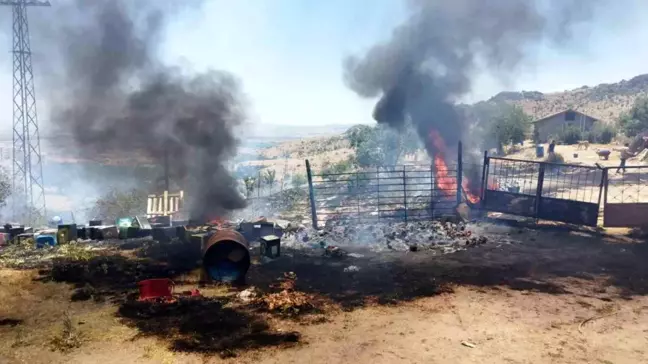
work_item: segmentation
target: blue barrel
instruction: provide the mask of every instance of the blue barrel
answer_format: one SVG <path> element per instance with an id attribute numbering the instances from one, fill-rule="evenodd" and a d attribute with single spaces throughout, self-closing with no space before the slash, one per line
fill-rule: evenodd
<path id="1" fill-rule="evenodd" d="M 536 148 L 536 157 L 539 158 L 543 158 L 544 156 L 544 146 L 542 145 L 537 145 Z"/>
<path id="2" fill-rule="evenodd" d="M 248 243 L 242 234 L 236 231 L 224 229 L 226 230 L 220 230 L 207 237 L 207 241 L 203 241 L 203 255 L 202 264 L 205 271 L 211 280 L 223 282 L 244 282 L 246 274 L 251 264 Z"/>
<path id="3" fill-rule="evenodd" d="M 55 246 L 57 243 L 57 239 L 56 235 L 51 235 L 47 234 L 49 235 L 40 235 L 36 237 L 36 247 L 38 248 L 42 248 L 46 246 Z"/>

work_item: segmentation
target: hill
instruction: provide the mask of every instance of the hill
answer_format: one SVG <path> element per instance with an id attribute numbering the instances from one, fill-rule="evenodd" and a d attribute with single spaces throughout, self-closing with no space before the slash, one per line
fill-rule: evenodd
<path id="1" fill-rule="evenodd" d="M 486 102 L 505 102 L 521 106 L 528 114 L 532 115 L 535 120 L 569 108 L 574 109 L 607 122 L 615 122 L 621 113 L 629 110 L 637 97 L 648 95 L 648 74 L 642 74 L 627 80 L 623 80 L 617 83 L 601 84 L 592 87 L 586 86 L 562 92 L 546 93 L 535 91 L 507 92 L 500 92 Z"/>

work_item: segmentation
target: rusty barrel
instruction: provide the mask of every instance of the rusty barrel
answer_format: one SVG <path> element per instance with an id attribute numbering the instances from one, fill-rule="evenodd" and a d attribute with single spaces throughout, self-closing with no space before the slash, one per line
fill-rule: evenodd
<path id="1" fill-rule="evenodd" d="M 203 240 L 202 253 L 202 263 L 204 271 L 211 280 L 223 282 L 243 282 L 246 274 L 250 266 L 250 261 L 249 246 L 247 240 L 237 231 L 224 229 L 226 230 L 220 230 L 210 235 L 207 239 Z"/>

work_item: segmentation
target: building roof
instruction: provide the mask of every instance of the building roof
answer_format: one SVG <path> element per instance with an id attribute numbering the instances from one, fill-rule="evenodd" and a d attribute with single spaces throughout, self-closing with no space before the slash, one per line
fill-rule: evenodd
<path id="1" fill-rule="evenodd" d="M 595 117 L 593 117 L 582 112 L 572 109 L 568 109 L 561 111 L 544 117 L 536 120 L 531 123 L 537 123 L 545 121 L 550 119 L 558 115 L 572 111 L 579 114 L 586 116 L 596 121 L 599 121 L 599 119 Z"/>

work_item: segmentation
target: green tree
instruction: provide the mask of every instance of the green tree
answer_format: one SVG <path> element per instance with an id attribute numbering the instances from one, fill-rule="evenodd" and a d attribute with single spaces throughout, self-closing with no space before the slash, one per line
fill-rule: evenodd
<path id="1" fill-rule="evenodd" d="M 276 180 L 276 171 L 273 169 L 269 169 L 264 172 L 262 176 L 264 184 L 268 186 L 271 192 Z"/>
<path id="2" fill-rule="evenodd" d="M 345 135 L 349 142 L 352 148 L 356 149 L 362 144 L 369 140 L 369 139 L 373 138 L 375 132 L 375 128 L 371 126 L 367 125 L 355 125 L 346 131 Z"/>
<path id="3" fill-rule="evenodd" d="M 590 131 L 586 134 L 588 142 L 594 143 L 609 144 L 612 140 L 617 134 L 617 130 L 611 125 L 601 122 L 597 122 Z"/>
<path id="4" fill-rule="evenodd" d="M 361 167 L 390 166 L 396 165 L 399 159 L 405 150 L 404 145 L 405 136 L 399 131 L 383 125 L 379 125 L 371 129 L 371 133 L 367 133 L 362 141 L 356 145 L 355 149 L 357 165 Z"/>
<path id="5" fill-rule="evenodd" d="M 494 138 L 497 143 L 499 151 L 503 150 L 504 145 L 520 143 L 524 141 L 531 124 L 531 117 L 525 113 L 521 107 L 512 105 L 503 105 L 491 121 L 489 134 Z"/>
<path id="6" fill-rule="evenodd" d="M 114 220 L 119 217 L 142 215 L 146 213 L 147 201 L 147 194 L 145 190 L 139 189 L 132 189 L 124 191 L 120 190 L 112 189 L 105 194 L 95 202 L 92 213 L 95 218 L 107 220 Z"/>
<path id="7" fill-rule="evenodd" d="M 566 125 L 560 132 L 557 139 L 562 143 L 567 145 L 571 145 L 576 144 L 583 139 L 583 134 L 580 129 L 580 128 L 574 125 Z"/>
<path id="8" fill-rule="evenodd" d="M 250 198 L 255 188 L 256 183 L 256 179 L 252 176 L 248 176 L 243 179 L 243 181 L 245 185 L 246 193 L 246 198 Z"/>
<path id="9" fill-rule="evenodd" d="M 648 97 L 642 97 L 635 100 L 634 104 L 629 112 L 622 114 L 619 119 L 619 126 L 626 136 L 633 137 L 647 130 L 648 130 Z"/>

